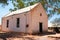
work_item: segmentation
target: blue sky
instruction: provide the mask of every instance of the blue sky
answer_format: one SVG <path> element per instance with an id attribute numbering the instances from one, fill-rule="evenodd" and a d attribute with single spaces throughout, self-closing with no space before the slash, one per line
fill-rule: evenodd
<path id="1" fill-rule="evenodd" d="M 1 21 L 2 17 L 10 12 L 9 10 L 10 8 L 14 8 L 11 2 L 12 1 L 10 1 L 8 6 L 5 6 L 5 8 L 0 5 L 0 23 L 1 25 Z M 55 15 L 49 20 L 48 24 L 49 23 L 48 25 L 50 25 L 50 21 L 57 17 L 60 17 L 60 15 Z"/>
<path id="2" fill-rule="evenodd" d="M 9 5 L 8 5 L 4 7 L 3 8 L 0 4 L 0 23 L 1 25 L 1 20 L 3 16 L 4 16 L 10 12 L 9 9 L 12 8 L 13 8 L 13 6 L 11 2 L 10 0 Z"/>

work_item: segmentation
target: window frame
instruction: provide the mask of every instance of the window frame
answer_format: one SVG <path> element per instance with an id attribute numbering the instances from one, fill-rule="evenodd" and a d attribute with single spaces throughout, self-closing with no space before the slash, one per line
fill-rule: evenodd
<path id="1" fill-rule="evenodd" d="M 6 26 L 8 29 L 9 25 L 9 20 L 7 20 L 7 24 Z"/>
<path id="2" fill-rule="evenodd" d="M 40 16 L 42 16 L 42 13 L 40 13 Z"/>
<path id="3" fill-rule="evenodd" d="M 20 27 L 19 23 L 20 25 L 20 18 L 16 18 L 16 27 L 19 28 Z"/>

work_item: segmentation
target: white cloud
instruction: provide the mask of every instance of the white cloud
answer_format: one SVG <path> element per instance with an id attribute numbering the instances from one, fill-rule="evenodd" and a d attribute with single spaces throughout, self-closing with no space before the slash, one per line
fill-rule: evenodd
<path id="1" fill-rule="evenodd" d="M 52 27 L 52 23 L 48 23 L 48 27 Z"/>

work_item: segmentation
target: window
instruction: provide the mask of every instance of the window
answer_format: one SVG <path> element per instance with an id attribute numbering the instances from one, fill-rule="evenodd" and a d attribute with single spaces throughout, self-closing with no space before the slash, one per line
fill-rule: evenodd
<path id="1" fill-rule="evenodd" d="M 26 27 L 27 28 L 30 26 L 27 24 Z"/>
<path id="2" fill-rule="evenodd" d="M 18 17 L 17 19 L 17 28 L 19 28 L 19 23 L 20 19 Z"/>
<path id="3" fill-rule="evenodd" d="M 9 25 L 9 20 L 7 20 L 7 29 Z"/>
<path id="4" fill-rule="evenodd" d="M 42 13 L 40 13 L 40 16 L 42 16 Z"/>

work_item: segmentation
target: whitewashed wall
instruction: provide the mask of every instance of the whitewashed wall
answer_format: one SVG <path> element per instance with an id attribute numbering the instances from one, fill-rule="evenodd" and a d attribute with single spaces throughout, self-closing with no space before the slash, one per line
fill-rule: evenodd
<path id="1" fill-rule="evenodd" d="M 29 20 L 32 22 L 28 22 L 30 23 L 29 27 L 30 26 L 28 29 L 30 30 L 27 32 L 31 32 L 30 33 L 34 31 L 35 32 L 39 32 L 39 22 L 42 22 L 43 24 L 43 30 L 45 33 L 48 29 L 48 18 L 46 13 L 44 9 L 41 4 L 38 5 L 28 13 L 31 13 L 29 14 L 30 16 Z M 40 12 L 42 15 L 43 16 L 40 16 Z M 32 20 L 30 20 L 30 19 L 31 19 Z"/>
<path id="2" fill-rule="evenodd" d="M 30 12 L 23 13 L 14 15 L 7 17 L 3 18 L 2 21 L 2 30 L 8 32 L 6 31 L 10 31 L 21 32 L 27 32 L 32 33 L 34 31 L 38 32 L 39 30 L 39 22 L 42 22 L 43 24 L 43 31 L 47 31 L 48 29 L 48 18 L 46 13 L 41 4 L 40 4 L 38 5 L 34 8 L 31 10 L 30 11 Z M 18 29 L 16 26 L 16 18 L 20 18 L 20 27 Z M 7 23 L 6 25 L 6 20 L 9 20 L 9 27 L 8 28 L 6 27 Z M 30 25 L 28 26 L 30 27 L 26 28 L 26 24 Z M 40 13 L 42 13 L 42 16 L 40 16 Z"/>
<path id="3" fill-rule="evenodd" d="M 3 17 L 2 29 L 4 31 L 12 31 L 21 32 L 25 32 L 26 20 L 26 16 L 24 14 L 23 12 L 23 14 L 19 14 L 11 16 L 4 18 Z M 16 18 L 20 18 L 20 27 L 18 29 L 16 26 Z M 6 21 L 9 20 L 9 27 L 7 28 L 6 26 L 6 24 L 7 26 Z"/>

